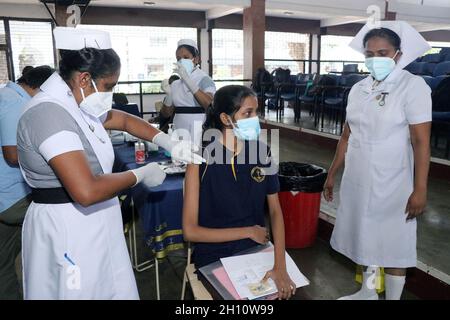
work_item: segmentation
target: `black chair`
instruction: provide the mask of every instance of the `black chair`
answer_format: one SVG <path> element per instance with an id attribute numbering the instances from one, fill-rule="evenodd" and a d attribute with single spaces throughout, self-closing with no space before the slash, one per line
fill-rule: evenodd
<path id="1" fill-rule="evenodd" d="M 281 105 L 280 92 L 281 88 L 284 86 L 290 85 L 290 69 L 277 68 L 272 72 L 273 80 L 273 86 L 271 91 L 265 93 L 265 98 L 268 99 L 268 113 L 271 105 L 273 102 L 273 109 L 277 112 L 276 116 L 277 120 L 281 117 L 283 106 Z"/>
<path id="2" fill-rule="evenodd" d="M 280 102 L 282 113 L 283 116 L 284 114 L 284 103 L 287 102 L 294 102 L 294 114 L 296 111 L 296 105 L 298 102 L 298 93 L 297 86 L 303 83 L 305 76 L 306 75 L 298 73 L 300 74 L 290 76 L 290 83 L 280 85 L 279 92 L 280 90 Z M 296 118 L 296 116 L 293 117 Z"/>
<path id="3" fill-rule="evenodd" d="M 118 110 L 134 115 L 138 117 L 142 118 L 142 116 L 139 110 L 139 108 L 137 104 L 129 104 L 125 105 L 113 104 L 112 108 Z"/>
<path id="4" fill-rule="evenodd" d="M 341 73 L 345 74 L 352 73 L 357 73 L 358 71 L 358 64 L 345 64 L 343 68 L 343 72 Z"/>
<path id="5" fill-rule="evenodd" d="M 330 123 L 335 120 L 335 125 L 340 124 L 340 131 L 342 133 L 344 121 L 345 123 L 347 101 L 350 90 L 356 83 L 362 80 L 367 76 L 359 74 L 351 74 L 349 75 L 344 75 L 340 78 L 337 86 L 325 86 L 322 91 L 321 104 L 323 106 L 322 119 L 322 128 L 324 121 L 324 114 L 329 112 L 330 119 L 329 117 Z"/>

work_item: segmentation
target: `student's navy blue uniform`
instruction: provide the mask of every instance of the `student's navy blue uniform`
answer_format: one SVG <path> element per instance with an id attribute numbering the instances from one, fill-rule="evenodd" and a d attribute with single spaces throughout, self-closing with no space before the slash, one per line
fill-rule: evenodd
<path id="1" fill-rule="evenodd" d="M 257 142 L 245 142 L 245 146 L 239 154 L 235 155 L 220 143 L 212 143 L 206 147 L 205 157 L 208 161 L 200 166 L 199 173 L 200 177 L 199 210 L 198 222 L 200 226 L 210 228 L 226 228 L 245 227 L 257 225 L 265 226 L 265 204 L 267 195 L 279 193 L 279 182 L 277 173 L 271 167 L 270 151 L 267 146 Z M 219 243 L 195 243 L 193 254 L 193 259 L 196 269 L 222 258 L 230 256 L 259 244 L 250 239 L 241 240 Z M 212 163 L 215 157 L 223 158 L 222 164 Z M 249 153 L 255 146 L 262 151 L 257 153 Z M 260 152 L 262 156 L 257 157 Z"/>

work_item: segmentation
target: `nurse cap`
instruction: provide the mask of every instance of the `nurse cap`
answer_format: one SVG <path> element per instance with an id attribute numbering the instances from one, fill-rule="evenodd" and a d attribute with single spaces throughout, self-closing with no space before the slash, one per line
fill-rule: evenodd
<path id="1" fill-rule="evenodd" d="M 69 27 L 56 27 L 53 32 L 55 40 L 55 46 L 57 49 L 70 50 L 80 50 L 85 48 L 106 49 L 111 49 L 112 47 L 109 33 L 104 31 L 77 28 Z"/>
<path id="2" fill-rule="evenodd" d="M 177 46 L 179 47 L 183 45 L 187 45 L 192 47 L 196 49 L 198 51 L 197 43 L 194 40 L 190 39 L 181 39 L 180 41 L 179 39 Z"/>
<path id="3" fill-rule="evenodd" d="M 397 64 L 396 69 L 402 69 L 429 50 L 431 49 L 431 47 L 418 31 L 415 30 L 411 25 L 404 21 L 380 21 L 376 28 L 387 28 L 395 32 L 401 38 L 401 49 L 402 55 Z M 374 23 L 368 23 L 358 32 L 354 39 L 350 42 L 349 46 L 359 52 L 364 54 L 365 50 L 363 42 L 364 37 L 370 30 L 375 29 Z"/>

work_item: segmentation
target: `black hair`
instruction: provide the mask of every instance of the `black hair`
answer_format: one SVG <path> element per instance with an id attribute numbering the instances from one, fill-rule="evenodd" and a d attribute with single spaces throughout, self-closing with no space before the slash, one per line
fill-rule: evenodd
<path id="1" fill-rule="evenodd" d="M 33 89 L 37 89 L 38 88 L 53 74 L 54 70 L 50 66 L 44 65 L 43 66 L 39 66 L 35 68 L 31 67 L 31 70 L 29 67 L 17 81 L 18 84 L 23 84 Z"/>
<path id="2" fill-rule="evenodd" d="M 30 65 L 26 66 L 22 69 L 22 75 L 23 75 L 29 71 L 33 69 L 33 66 L 28 66 Z"/>
<path id="3" fill-rule="evenodd" d="M 220 118 L 220 114 L 224 113 L 232 117 L 239 110 L 244 99 L 248 97 L 256 97 L 256 93 L 251 89 L 245 86 L 239 85 L 229 85 L 221 88 L 215 93 L 212 105 L 207 109 L 206 118 L 203 126 L 203 130 L 211 129 L 215 129 L 222 130 L 224 126 Z"/>
<path id="4" fill-rule="evenodd" d="M 116 105 L 120 106 L 124 106 L 128 104 L 129 102 L 125 94 L 123 93 L 113 93 L 113 100 Z"/>
<path id="5" fill-rule="evenodd" d="M 180 77 L 178 75 L 174 74 L 170 76 L 168 80 L 169 84 L 171 84 L 175 81 L 180 79 Z"/>
<path id="6" fill-rule="evenodd" d="M 79 50 L 59 50 L 61 58 L 59 65 L 59 73 L 64 80 L 66 81 L 70 80 L 74 72 L 89 72 L 93 80 L 110 76 L 119 71 L 121 66 L 120 59 L 116 52 L 112 49 L 104 49 L 102 50 L 94 48 L 86 48 Z"/>
<path id="7" fill-rule="evenodd" d="M 363 42 L 363 46 L 365 47 L 368 41 L 372 38 L 377 37 L 385 39 L 396 49 L 394 50 L 400 50 L 401 48 L 401 40 L 397 33 L 387 28 L 377 28 L 369 31 L 364 37 Z"/>
<path id="8" fill-rule="evenodd" d="M 177 51 L 182 48 L 184 48 L 190 52 L 193 56 L 195 59 L 195 57 L 199 57 L 200 55 L 198 50 L 192 46 L 188 45 L 182 45 L 178 46 L 177 50 L 175 51 Z"/>

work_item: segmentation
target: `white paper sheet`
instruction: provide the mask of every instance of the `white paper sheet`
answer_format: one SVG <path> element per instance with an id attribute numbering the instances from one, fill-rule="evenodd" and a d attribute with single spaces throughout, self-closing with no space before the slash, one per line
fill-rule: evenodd
<path id="1" fill-rule="evenodd" d="M 264 292 L 263 294 L 255 295 L 251 291 L 248 285 L 258 283 L 262 280 L 266 273 L 272 269 L 274 265 L 274 252 L 261 252 L 259 253 L 222 258 L 221 261 L 229 277 L 240 297 L 245 297 L 251 300 L 277 292 L 277 290 L 274 282 L 270 278 L 268 283 L 273 289 L 268 292 Z M 309 285 L 309 281 L 300 271 L 295 263 L 290 256 L 286 252 L 286 265 L 287 271 L 291 279 L 296 285 L 297 288 Z"/>

